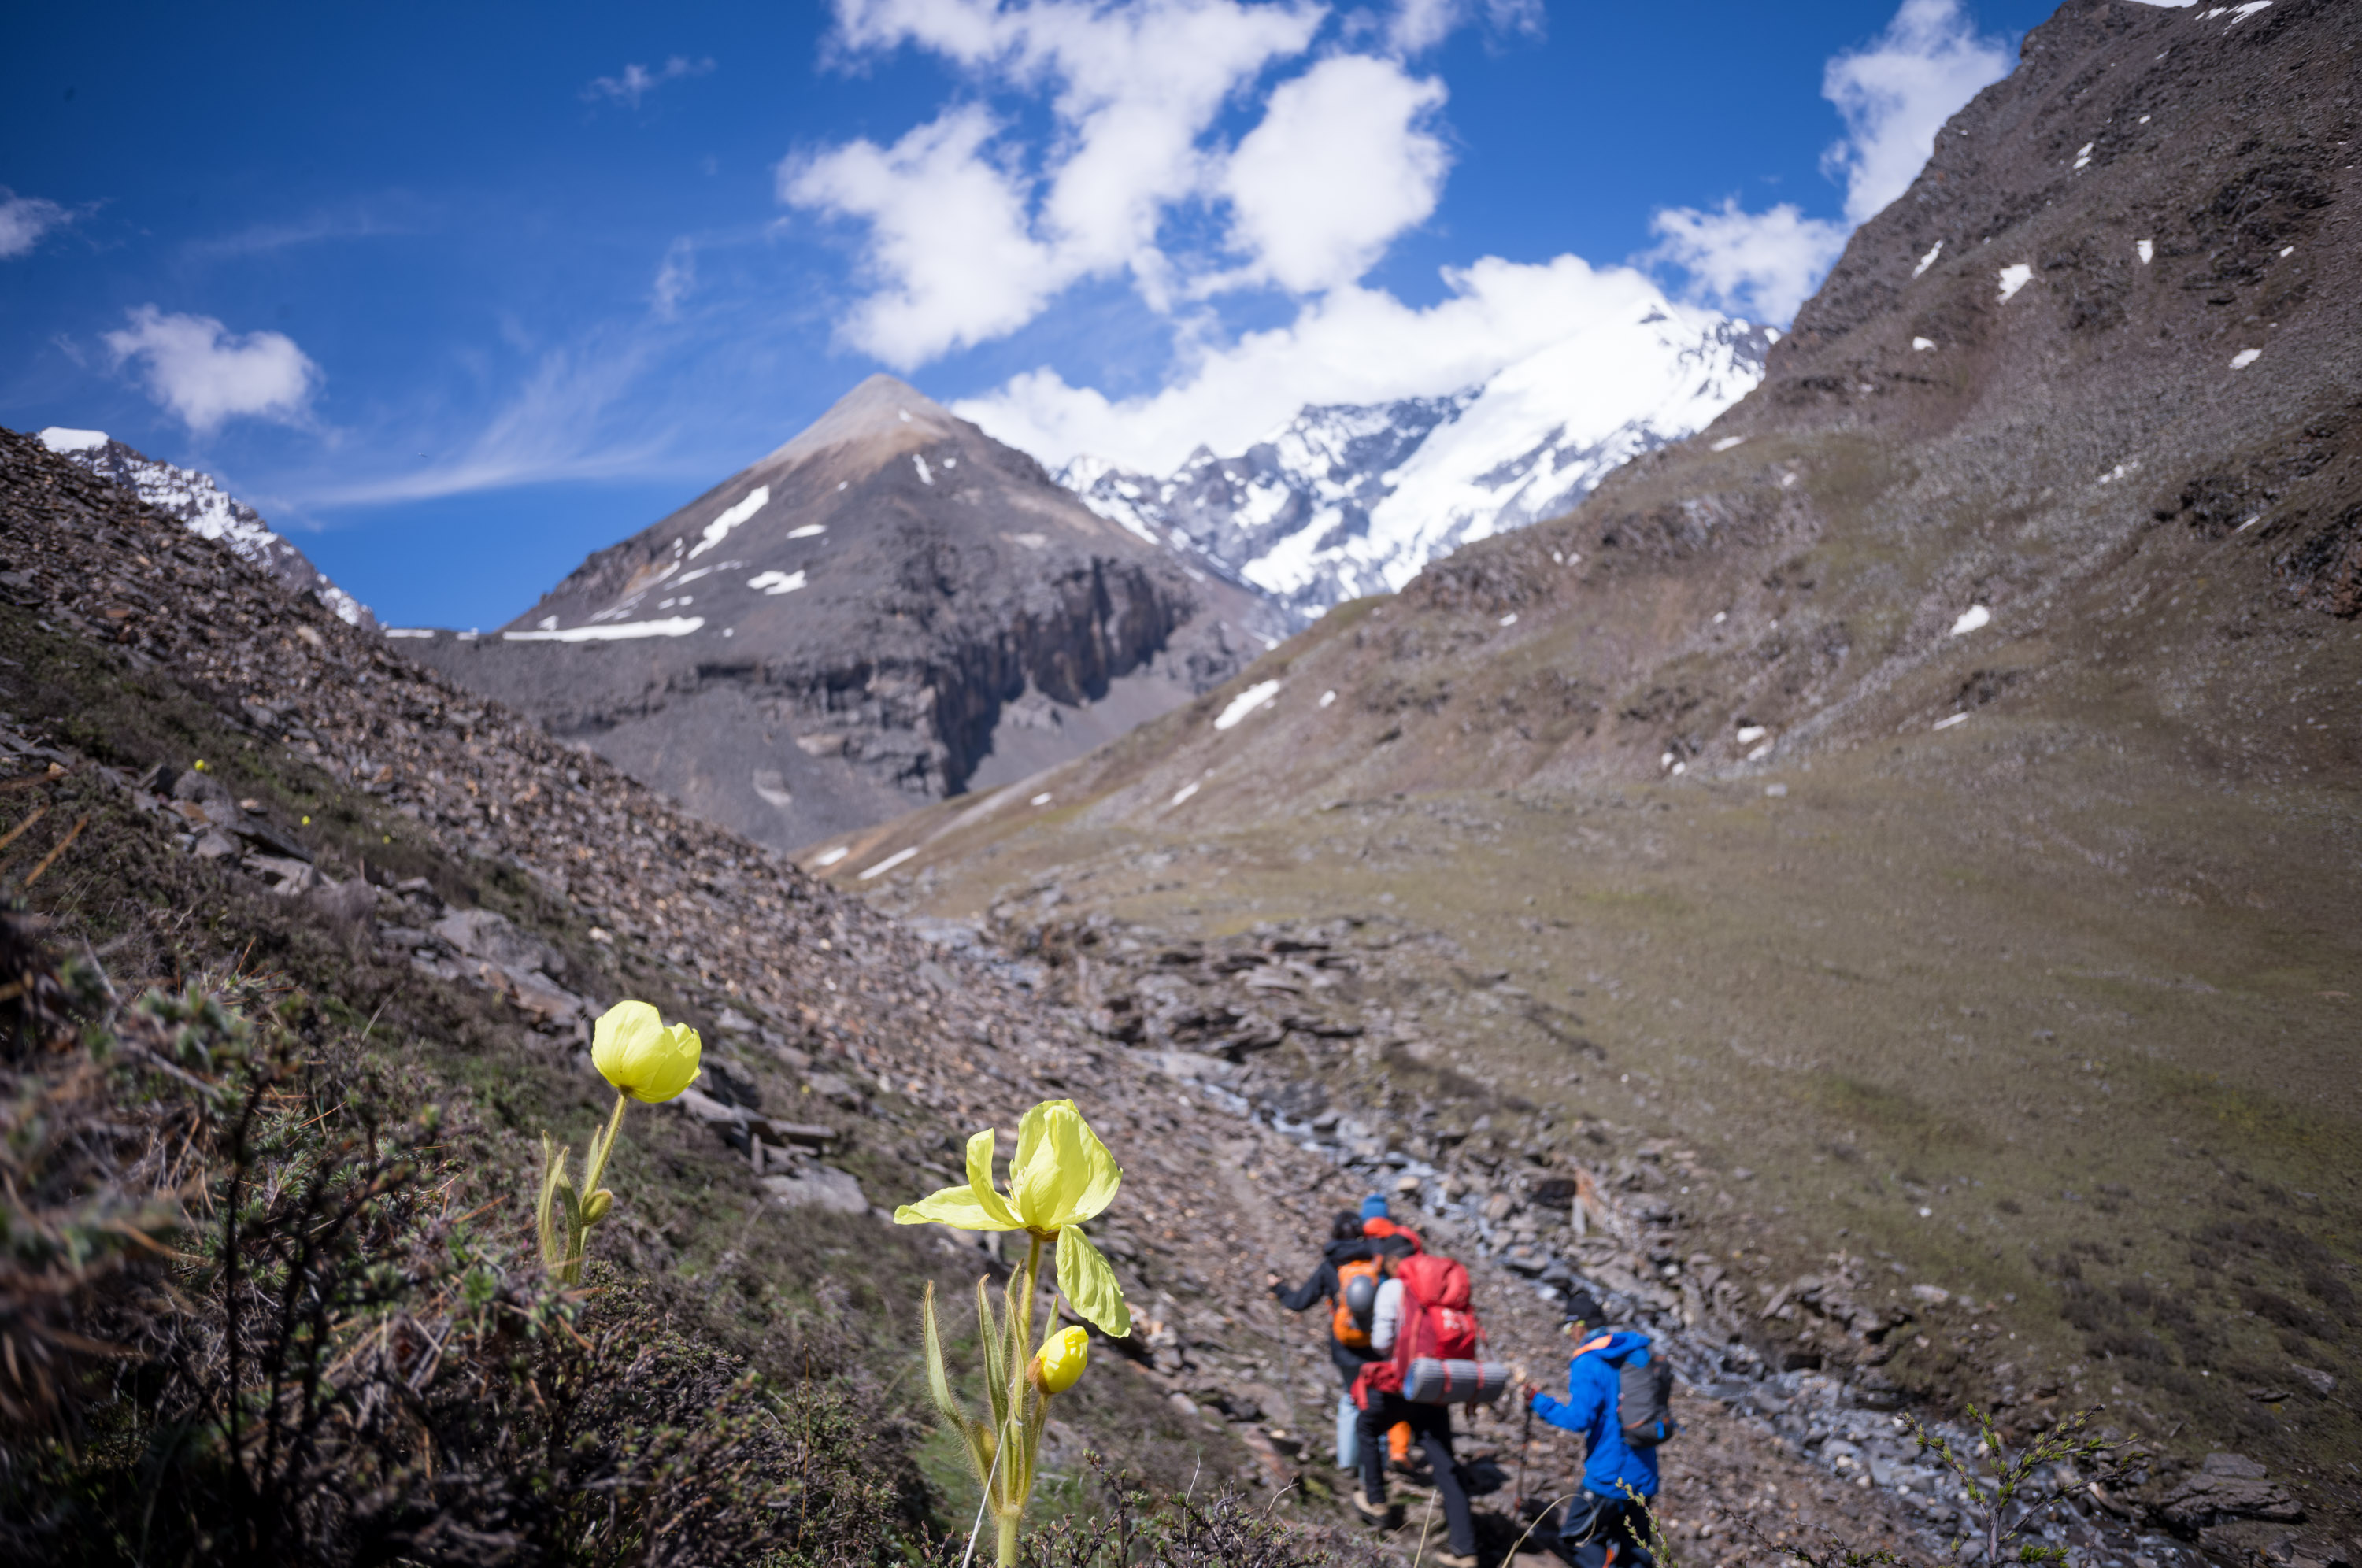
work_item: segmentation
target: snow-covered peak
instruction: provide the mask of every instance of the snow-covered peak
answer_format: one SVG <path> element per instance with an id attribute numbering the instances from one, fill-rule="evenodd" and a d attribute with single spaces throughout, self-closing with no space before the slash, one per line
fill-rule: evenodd
<path id="1" fill-rule="evenodd" d="M 105 432 L 59 427 L 48 427 L 39 433 L 39 437 L 50 451 L 62 455 L 91 450 L 106 446 L 111 439 Z"/>
<path id="2" fill-rule="evenodd" d="M 298 548 L 270 529 L 255 509 L 226 492 L 211 475 L 149 458 L 101 432 L 52 426 L 38 433 L 45 447 L 94 474 L 133 491 L 146 503 L 174 517 L 200 536 L 221 542 L 248 563 L 280 579 L 290 587 L 311 594 L 350 625 L 374 626 L 369 609 L 322 574 Z"/>
<path id="3" fill-rule="evenodd" d="M 1187 552 L 1268 591 L 1307 619 L 1348 598 L 1399 589 L 1429 561 L 1465 543 L 1565 512 L 1624 460 L 1693 434 L 1755 386 L 1774 335 L 1770 330 L 1694 308 L 1650 301 L 1570 335 L 1507 367 L 1482 384 L 1451 395 L 1367 405 L 1311 405 L 1240 455 L 1222 458 L 1201 447 L 1169 477 L 1154 479 L 1087 456 L 1069 462 L 1057 477 L 1101 515 Z"/>

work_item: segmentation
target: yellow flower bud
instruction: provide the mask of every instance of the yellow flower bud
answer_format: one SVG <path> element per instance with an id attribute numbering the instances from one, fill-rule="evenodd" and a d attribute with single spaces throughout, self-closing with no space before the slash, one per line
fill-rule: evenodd
<path id="1" fill-rule="evenodd" d="M 1087 1361 L 1088 1333 L 1080 1326 L 1071 1326 L 1045 1340 L 1031 1368 L 1032 1379 L 1044 1393 L 1054 1395 L 1067 1391 L 1081 1377 Z"/>
<path id="2" fill-rule="evenodd" d="M 609 1010 L 595 1025 L 592 1055 L 595 1068 L 622 1093 L 646 1103 L 663 1102 L 678 1096 L 698 1077 L 701 1043 L 697 1032 L 684 1024 L 665 1027 L 656 1008 L 643 1001 L 626 1000 Z"/>
<path id="3" fill-rule="evenodd" d="M 603 1218 L 611 1209 L 614 1196 L 610 1189 L 602 1188 L 590 1196 L 582 1208 L 582 1220 L 585 1225 L 595 1222 Z"/>

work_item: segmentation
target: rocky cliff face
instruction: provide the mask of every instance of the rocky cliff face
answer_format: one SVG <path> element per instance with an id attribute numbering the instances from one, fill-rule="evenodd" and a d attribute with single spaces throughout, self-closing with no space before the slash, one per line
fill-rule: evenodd
<path id="1" fill-rule="evenodd" d="M 1175 473 L 1158 479 L 1084 457 L 1067 465 L 1059 477 L 1095 510 L 1151 538 L 1160 538 L 1274 595 L 1302 621 L 1350 598 L 1398 590 L 1429 563 L 1460 546 L 1566 512 L 1619 464 L 1694 433 L 1756 385 L 1776 332 L 1672 303 L 1639 283 L 1622 313 L 1509 366 L 1485 382 L 1444 398 L 1407 399 L 1382 404 L 1308 407 L 1272 436 L 1232 457 L 1200 448 Z"/>
<path id="2" fill-rule="evenodd" d="M 505 629 L 473 639 L 416 628 L 393 632 L 416 656 L 539 718 L 557 736 L 583 742 L 709 818 L 775 846 L 799 845 L 981 783 L 1006 782 L 1072 756 L 1220 681 L 1269 645 L 1279 618 L 1252 593 L 1193 568 L 1080 506 L 1024 455 L 996 443 L 900 382 L 880 375 L 864 383 L 807 432 L 641 534 L 594 555 Z"/>
<path id="3" fill-rule="evenodd" d="M 227 493 L 212 475 L 151 458 L 103 432 L 50 427 L 37 436 L 48 449 L 91 472 L 126 487 L 146 503 L 177 519 L 200 536 L 223 543 L 243 560 L 298 591 L 311 593 L 349 625 L 375 626 L 369 609 L 319 571 L 303 552 L 273 530 L 252 506 Z"/>

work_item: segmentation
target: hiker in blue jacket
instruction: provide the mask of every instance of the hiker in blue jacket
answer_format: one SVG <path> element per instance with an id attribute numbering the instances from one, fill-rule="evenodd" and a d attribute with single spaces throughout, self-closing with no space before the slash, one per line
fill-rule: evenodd
<path id="1" fill-rule="evenodd" d="M 1625 1364 L 1649 1365 L 1652 1342 L 1644 1333 L 1588 1328 L 1602 1317 L 1597 1302 L 1586 1292 L 1578 1292 L 1567 1307 L 1569 1331 L 1577 1333 L 1580 1342 L 1570 1365 L 1567 1399 L 1561 1401 L 1535 1387 L 1529 1387 L 1530 1409 L 1547 1422 L 1585 1438 L 1587 1455 L 1581 1492 L 1567 1504 L 1557 1529 L 1559 1553 L 1576 1568 L 1646 1568 L 1653 1562 L 1645 1546 L 1645 1521 L 1626 1490 L 1651 1500 L 1659 1491 L 1659 1461 L 1654 1447 L 1635 1448 L 1626 1441 L 1618 1414 L 1620 1373 Z"/>

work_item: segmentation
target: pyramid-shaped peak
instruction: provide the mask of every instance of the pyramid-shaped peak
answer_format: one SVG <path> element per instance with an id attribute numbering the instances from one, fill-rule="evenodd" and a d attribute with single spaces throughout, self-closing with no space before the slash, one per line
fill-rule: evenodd
<path id="1" fill-rule="evenodd" d="M 766 462 L 792 461 L 832 447 L 882 440 L 897 445 L 914 439 L 921 442 L 959 435 L 968 427 L 955 415 L 904 381 L 882 372 L 867 377 L 802 432 L 769 456 Z"/>

